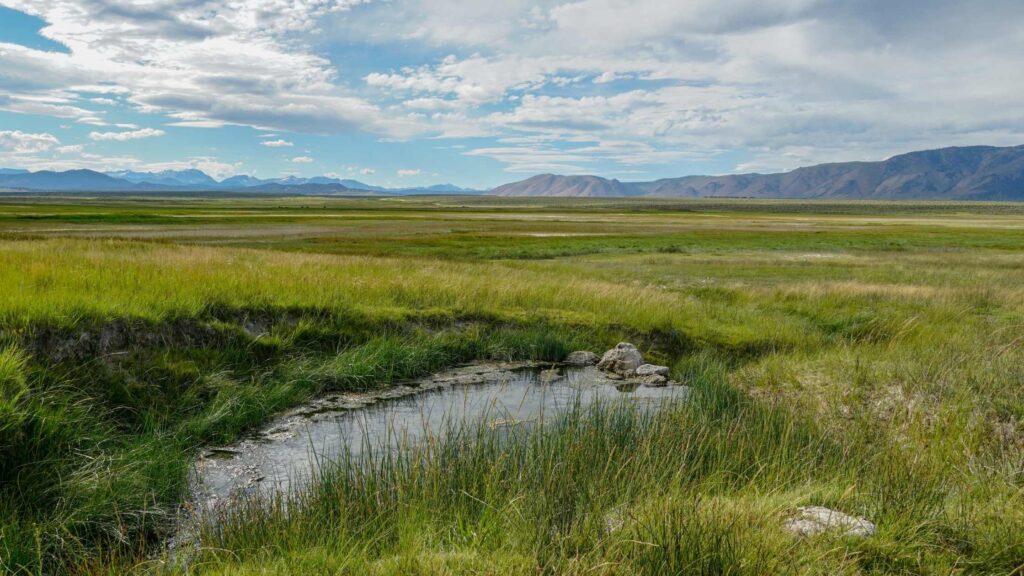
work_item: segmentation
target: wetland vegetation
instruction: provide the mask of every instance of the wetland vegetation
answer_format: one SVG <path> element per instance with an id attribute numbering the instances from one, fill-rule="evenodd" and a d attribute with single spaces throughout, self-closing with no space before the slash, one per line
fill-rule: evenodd
<path id="1" fill-rule="evenodd" d="M 203 199 L 10 197 L 0 199 L 0 569 L 15 574 L 201 573 L 206 574 L 1021 574 L 1024 570 L 1024 208 L 1010 204 L 532 199 L 456 197 Z M 628 339 L 692 390 L 687 402 L 643 414 L 600 403 L 572 410 L 528 435 L 459 422 L 445 440 L 412 447 L 368 463 L 340 462 L 300 493 L 239 503 L 201 533 L 200 552 L 183 564 L 162 549 L 187 490 L 188 465 L 202 446 L 228 443 L 281 412 L 322 393 L 380 388 L 474 360 L 558 361 L 575 349 L 601 350 Z M 797 539 L 782 529 L 788 514 L 805 505 L 823 505 L 872 520 L 878 532 L 864 539 L 832 534 Z"/>

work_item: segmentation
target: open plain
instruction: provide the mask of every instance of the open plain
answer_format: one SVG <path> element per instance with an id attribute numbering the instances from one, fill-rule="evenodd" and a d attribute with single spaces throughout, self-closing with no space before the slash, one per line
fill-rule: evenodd
<path id="1" fill-rule="evenodd" d="M 17 574 L 203 573 L 208 574 L 1024 574 L 1024 205 L 990 203 L 508 198 L 484 197 L 270 198 L 12 197 L 0 199 L 0 569 Z M 375 462 L 341 462 L 300 493 L 238 502 L 201 533 L 197 551 L 186 559 L 165 549 L 186 497 L 190 461 L 201 448 L 231 442 L 281 412 L 322 393 L 382 388 L 474 360 L 558 362 L 575 349 L 599 352 L 628 340 L 692 390 L 687 401 L 644 415 L 607 405 L 576 409 L 531 434 L 503 433 L 465 421 L 443 442 L 411 447 Z M 867 536 L 838 532 L 796 537 L 785 526 L 804 506 L 823 506 L 869 520 L 877 529 Z"/>

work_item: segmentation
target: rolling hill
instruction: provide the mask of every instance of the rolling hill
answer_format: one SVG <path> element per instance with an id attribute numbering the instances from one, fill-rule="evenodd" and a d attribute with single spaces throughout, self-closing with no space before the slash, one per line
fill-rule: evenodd
<path id="1" fill-rule="evenodd" d="M 592 176 L 571 176 L 543 175 L 496 188 L 490 193 L 506 196 L 587 196 L 733 197 L 819 199 L 889 199 L 996 200 L 1024 200 L 1024 146 L 1004 147 L 975 146 L 914 152 L 896 156 L 881 162 L 854 162 L 823 164 L 775 174 L 748 174 L 713 176 L 690 176 L 653 181 L 624 183 Z"/>
<path id="2" fill-rule="evenodd" d="M 644 194 L 638 189 L 614 179 L 610 180 L 595 176 L 562 176 L 551 174 L 544 174 L 535 176 L 523 181 L 504 185 L 492 190 L 491 194 L 503 196 L 548 196 L 571 197 L 607 197 L 630 196 Z"/>

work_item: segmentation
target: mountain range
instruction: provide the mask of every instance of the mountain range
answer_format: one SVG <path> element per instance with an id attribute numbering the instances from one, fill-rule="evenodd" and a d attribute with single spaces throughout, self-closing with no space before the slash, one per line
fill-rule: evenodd
<path id="1" fill-rule="evenodd" d="M 441 184 L 427 187 L 389 188 L 371 185 L 359 181 L 322 176 L 306 178 L 293 176 L 275 179 L 260 179 L 246 175 L 232 176 L 219 181 L 197 169 L 140 172 L 125 170 L 102 173 L 93 170 L 43 171 L 32 172 L 19 169 L 0 169 L 0 188 L 21 191 L 60 192 L 202 192 L 223 191 L 261 193 L 326 195 L 337 194 L 467 194 L 480 192 L 448 184 Z"/>
<path id="2" fill-rule="evenodd" d="M 545 174 L 495 188 L 490 193 L 503 196 L 557 196 L 604 197 L 635 196 L 668 197 L 732 197 L 822 199 L 873 199 L 1024 200 L 1024 146 L 1008 147 L 973 146 L 948 148 L 903 154 L 878 162 L 852 162 L 823 164 L 775 174 L 748 174 L 713 176 L 690 176 L 645 182 L 624 182 L 592 176 L 564 176 Z"/>
<path id="3" fill-rule="evenodd" d="M 609 197 L 645 196 L 654 197 L 729 197 L 819 199 L 879 199 L 1003 200 L 1024 201 L 1024 146 L 1008 147 L 972 146 L 913 152 L 876 162 L 851 162 L 822 164 L 774 174 L 736 174 L 716 176 L 689 176 L 645 182 L 627 182 L 588 175 L 563 175 L 545 174 L 497 187 L 487 193 L 504 196 Z M 218 181 L 198 169 L 152 172 L 118 171 L 103 173 L 90 170 L 48 171 L 31 172 L 19 169 L 0 169 L 0 189 L 24 191 L 71 192 L 205 192 L 221 191 L 297 195 L 475 194 L 484 192 L 447 184 L 409 188 L 386 188 L 352 180 L 325 176 L 261 179 L 246 175 L 232 176 Z"/>

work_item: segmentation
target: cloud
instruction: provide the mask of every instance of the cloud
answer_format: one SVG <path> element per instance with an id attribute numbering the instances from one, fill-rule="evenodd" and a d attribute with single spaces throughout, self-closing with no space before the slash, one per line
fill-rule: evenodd
<path id="1" fill-rule="evenodd" d="M 623 166 L 664 165 L 741 151 L 752 156 L 743 165 L 777 169 L 845 157 L 881 158 L 900 151 L 962 143 L 1014 144 L 1024 140 L 1024 77 L 1014 71 L 1024 56 L 1024 37 L 1018 24 L 1024 16 L 1024 4 L 1003 0 L 967 4 L 946 0 L 895 5 L 879 0 L 852 3 L 823 0 L 781 0 L 767 3 L 754 0 L 696 0 L 692 2 L 595 0 L 505 3 L 487 15 L 485 9 L 452 10 L 452 1 L 400 3 L 409 18 L 391 26 L 395 38 L 423 38 L 461 56 L 448 56 L 427 64 L 365 74 L 366 85 L 401 101 L 406 108 L 427 112 L 426 119 L 444 136 L 489 135 L 536 138 L 527 152 L 485 154 L 516 170 L 540 166 L 559 166 L 559 162 L 536 162 L 540 156 L 561 156 L 535 143 L 591 141 L 573 152 L 574 159 Z M 574 88 L 580 77 L 590 78 L 595 89 Z M 575 160 L 565 167 L 586 167 Z"/>
<path id="2" fill-rule="evenodd" d="M 417 176 L 422 173 L 422 169 L 400 169 L 395 173 L 400 177 L 408 177 Z"/>
<path id="3" fill-rule="evenodd" d="M 157 172 L 167 170 L 198 169 L 217 179 L 221 179 L 238 174 L 242 167 L 242 162 L 224 162 L 215 157 L 200 156 L 190 158 L 183 161 L 152 163 L 139 163 L 136 170 Z"/>
<path id="4" fill-rule="evenodd" d="M 551 9 L 550 16 L 562 36 L 569 38 L 584 47 L 628 47 L 653 41 L 662 42 L 668 38 L 689 35 L 724 34 L 754 28 L 761 28 L 802 18 L 815 5 L 823 3 L 818 0 L 774 0 L 767 2 L 760 0 L 691 0 L 684 2 L 657 0 L 635 0 L 629 3 L 618 0 L 581 0 L 560 5 Z"/>
<path id="5" fill-rule="evenodd" d="M 769 170 L 843 158 L 877 159 L 901 151 L 963 143 L 1013 144 L 1024 140 L 1024 76 L 1018 72 L 1024 57 L 1024 3 L 1014 0 L 934 1 L 760 0 L 511 0 L 490 3 L 459 0 L 249 0 L 170 0 L 152 3 L 111 0 L 9 0 L 4 4 L 48 21 L 41 33 L 69 48 L 68 55 L 0 43 L 0 111 L 66 118 L 80 124 L 103 126 L 124 109 L 163 115 L 164 125 L 212 129 L 238 124 L 265 132 L 331 134 L 359 132 L 379 136 L 378 143 L 422 137 L 472 139 L 470 156 L 498 161 L 508 170 L 631 171 L 642 168 L 683 172 L 694 162 L 738 169 Z M 363 46 L 381 58 L 355 62 L 336 45 Z"/>
<path id="6" fill-rule="evenodd" d="M 270 140 L 261 142 L 261 145 L 268 147 L 291 147 L 295 145 L 293 143 L 282 139 L 277 140 Z"/>
<path id="7" fill-rule="evenodd" d="M 228 123 L 216 120 L 200 119 L 196 119 L 194 120 L 181 120 L 167 123 L 168 126 L 207 129 L 214 129 L 221 128 L 228 125 Z M 178 115 L 172 114 L 173 117 L 179 117 Z"/>
<path id="8" fill-rule="evenodd" d="M 160 129 L 144 128 L 142 129 L 123 132 L 91 132 L 88 137 L 95 141 L 124 141 L 135 140 L 162 136 L 166 133 Z"/>
<path id="9" fill-rule="evenodd" d="M 359 170 L 360 175 L 374 175 L 376 172 L 376 170 L 369 168 L 364 168 Z"/>
<path id="10" fill-rule="evenodd" d="M 132 170 L 137 171 L 156 172 L 171 170 L 199 169 L 215 178 L 220 179 L 239 173 L 243 167 L 241 162 L 225 162 L 213 157 L 193 157 L 178 161 L 160 162 L 148 162 L 131 155 L 123 155 L 109 156 L 87 152 L 83 145 L 71 145 L 58 147 L 52 151 L 58 155 L 54 156 L 46 153 L 21 155 L 15 157 L 19 167 L 35 170 L 54 170 L 59 171 L 77 169 L 90 169 L 100 171 Z"/>
<path id="11" fill-rule="evenodd" d="M 39 17 L 49 23 L 42 33 L 70 48 L 70 54 L 48 53 L 0 43 L 0 92 L 12 93 L 11 103 L 0 108 L 11 109 L 25 98 L 46 95 L 74 98 L 76 88 L 113 85 L 123 90 L 122 100 L 142 112 L 167 114 L 179 118 L 178 126 L 209 128 L 231 124 L 315 133 L 363 131 L 391 137 L 407 137 L 424 129 L 410 118 L 385 114 L 372 103 L 348 93 L 331 62 L 309 46 L 321 18 L 367 4 L 369 0 L 298 0 L 284 4 L 276 0 L 256 0 L 240 3 L 229 0 L 177 1 L 141 4 L 94 0 L 10 0 L 11 7 Z M 87 109 L 72 109 L 63 104 L 64 108 L 35 108 L 32 113 L 99 119 Z"/>
<path id="12" fill-rule="evenodd" d="M 61 143 L 55 136 L 48 133 L 27 133 L 15 130 L 16 131 L 0 131 L 0 151 L 9 152 L 16 154 L 30 154 L 49 150 Z"/>
<path id="13" fill-rule="evenodd" d="M 103 126 L 104 123 L 99 114 L 68 103 L 71 99 L 66 99 L 56 95 L 48 96 L 21 96 L 0 94 L 0 110 L 24 114 L 31 114 L 73 119 L 80 123 L 91 123 Z"/>
<path id="14" fill-rule="evenodd" d="M 491 158 L 506 165 L 506 171 L 521 173 L 554 172 L 572 174 L 586 172 L 584 165 L 589 164 L 592 160 L 591 156 L 578 153 L 572 150 L 563 150 L 544 145 L 535 146 L 504 146 L 473 149 L 465 152 L 466 156 L 481 156 Z"/>
<path id="15" fill-rule="evenodd" d="M 306 156 L 298 156 L 294 157 L 290 160 L 292 163 L 310 163 L 315 162 L 313 158 Z"/>

